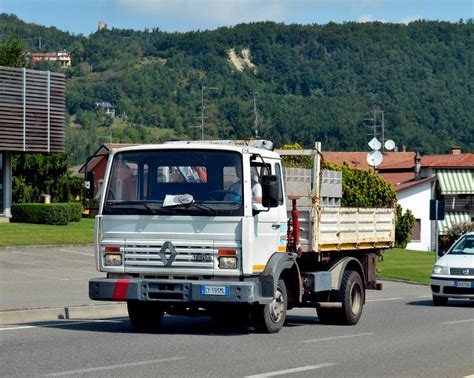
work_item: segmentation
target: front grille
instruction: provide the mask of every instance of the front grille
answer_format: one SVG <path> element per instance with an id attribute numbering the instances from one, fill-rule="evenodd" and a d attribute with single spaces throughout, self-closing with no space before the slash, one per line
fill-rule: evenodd
<path id="1" fill-rule="evenodd" d="M 443 291 L 444 294 L 450 294 L 469 295 L 474 295 L 474 288 L 468 288 L 450 287 L 445 287 Z"/>
<path id="2" fill-rule="evenodd" d="M 464 276 L 474 276 L 474 269 L 470 268 L 450 268 L 450 273 L 451 275 Z M 467 270 L 467 274 L 465 273 Z"/>
<path id="3" fill-rule="evenodd" d="M 214 267 L 214 257 L 217 253 L 213 247 L 212 242 L 199 242 L 187 241 L 173 242 L 173 246 L 176 252 L 176 255 L 173 261 L 172 254 L 168 248 L 165 252 L 166 259 L 163 261 L 160 252 L 165 241 L 149 243 L 142 241 L 128 241 L 124 248 L 124 260 L 125 269 L 129 271 L 135 268 L 147 268 L 154 270 L 161 268 L 169 269 L 171 268 L 208 270 L 211 272 Z M 167 261 L 171 259 L 171 264 Z"/>

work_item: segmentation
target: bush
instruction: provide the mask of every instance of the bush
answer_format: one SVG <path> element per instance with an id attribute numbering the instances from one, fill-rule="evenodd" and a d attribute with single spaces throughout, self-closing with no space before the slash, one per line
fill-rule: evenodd
<path id="1" fill-rule="evenodd" d="M 74 205 L 74 212 L 73 212 L 71 204 L 61 203 L 44 204 L 40 203 L 28 203 L 24 204 L 12 204 L 12 221 L 22 223 L 50 224 L 53 225 L 67 225 L 74 213 L 74 220 L 76 219 L 77 213 L 77 207 Z"/>
<path id="2" fill-rule="evenodd" d="M 396 218 L 395 241 L 395 247 L 400 248 L 406 248 L 406 246 L 411 239 L 412 231 L 413 227 L 415 226 L 416 220 L 412 213 L 408 208 L 404 214 L 401 206 L 397 204 L 396 207 Z"/>
<path id="3" fill-rule="evenodd" d="M 83 207 L 81 203 L 76 202 L 72 202 L 67 204 L 69 208 L 69 221 L 72 222 L 78 222 L 80 221 L 82 217 Z"/>
<path id="4" fill-rule="evenodd" d="M 441 247 L 444 251 L 447 251 L 459 237 L 466 233 L 474 230 L 474 222 L 463 222 L 465 223 L 454 224 L 451 229 L 449 229 L 446 235 L 442 236 L 440 241 Z"/>

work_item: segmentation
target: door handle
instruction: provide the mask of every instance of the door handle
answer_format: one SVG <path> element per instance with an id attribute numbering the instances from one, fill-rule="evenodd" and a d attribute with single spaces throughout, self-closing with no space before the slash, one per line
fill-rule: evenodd
<path id="1" fill-rule="evenodd" d="M 272 224 L 272 228 L 275 229 L 279 229 L 280 228 L 280 224 Z"/>

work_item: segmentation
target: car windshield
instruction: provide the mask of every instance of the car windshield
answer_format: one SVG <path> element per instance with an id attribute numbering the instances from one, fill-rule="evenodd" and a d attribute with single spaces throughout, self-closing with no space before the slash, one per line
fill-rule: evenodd
<path id="1" fill-rule="evenodd" d="M 168 150 L 146 150 L 122 152 L 115 154 L 110 177 L 105 194 L 104 214 L 149 214 L 168 215 L 172 214 L 223 216 L 243 215 L 242 192 L 242 183 L 238 177 L 242 177 L 242 157 L 239 153 L 230 151 L 166 149 Z"/>
<path id="2" fill-rule="evenodd" d="M 453 246 L 449 252 L 451 254 L 463 254 L 474 255 L 474 234 L 468 234 L 458 240 L 458 242 Z"/>

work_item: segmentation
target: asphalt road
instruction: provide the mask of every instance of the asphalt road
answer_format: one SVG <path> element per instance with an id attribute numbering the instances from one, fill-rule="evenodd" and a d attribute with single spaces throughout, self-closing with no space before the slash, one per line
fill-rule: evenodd
<path id="1" fill-rule="evenodd" d="M 0 376 L 151 376 L 212 376 L 216 377 L 273 376 L 376 377 L 390 376 L 403 377 L 464 377 L 474 374 L 474 301 L 451 301 L 448 307 L 432 307 L 429 287 L 391 282 L 386 282 L 383 292 L 368 292 L 368 299 L 361 321 L 354 327 L 320 325 L 313 309 L 298 309 L 290 311 L 287 324 L 279 334 L 269 335 L 256 334 L 248 330 L 237 332 L 220 329 L 212 319 L 205 317 L 199 319 L 166 316 L 160 334 L 140 334 L 135 332 L 127 319 L 60 321 L 33 325 L 7 326 L 0 327 Z"/>
<path id="2" fill-rule="evenodd" d="M 88 280 L 93 277 L 105 276 L 95 269 L 95 258 L 92 246 L 38 246 L 36 247 L 18 247 L 0 248 L 0 310 L 25 309 L 31 309 L 93 304 L 98 302 L 91 301 L 88 296 Z"/>

